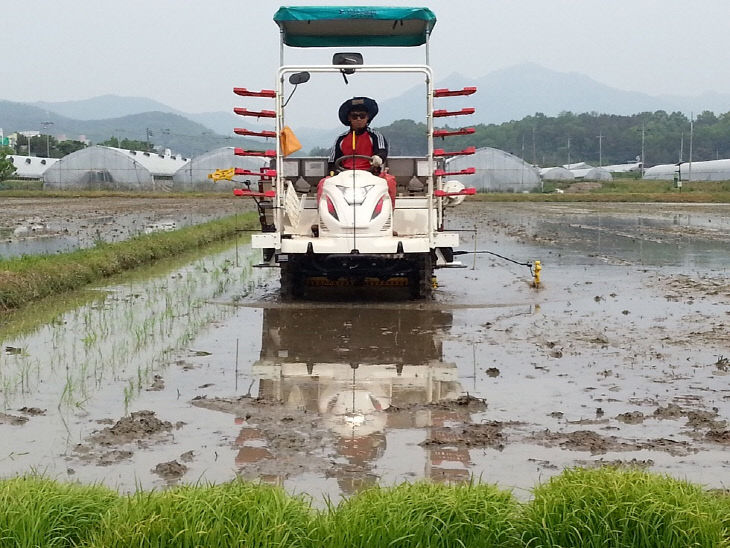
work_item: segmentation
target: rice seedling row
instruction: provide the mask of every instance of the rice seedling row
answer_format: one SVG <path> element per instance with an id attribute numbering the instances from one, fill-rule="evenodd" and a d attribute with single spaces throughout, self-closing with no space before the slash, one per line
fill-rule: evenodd
<path id="1" fill-rule="evenodd" d="M 281 547 L 435 547 L 613 547 L 618 548 L 721 547 L 730 545 L 730 497 L 709 493 L 689 483 L 642 471 L 606 467 L 598 470 L 570 469 L 535 489 L 533 500 L 519 503 L 511 493 L 486 484 L 441 485 L 423 482 L 367 489 L 350 498 L 317 510 L 306 497 L 289 495 L 280 488 L 237 480 L 219 485 L 208 484 L 184 485 L 161 491 L 138 491 L 124 497 L 105 487 L 56 482 L 34 474 L 0 482 L 0 502 L 5 510 L 0 517 L 0 546 L 48 546 L 125 547 L 132 546 Z"/>

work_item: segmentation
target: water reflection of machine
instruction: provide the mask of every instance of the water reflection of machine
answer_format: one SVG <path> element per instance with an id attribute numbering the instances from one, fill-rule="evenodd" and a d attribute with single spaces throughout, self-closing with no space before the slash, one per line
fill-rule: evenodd
<path id="1" fill-rule="evenodd" d="M 452 317 L 449 312 L 408 308 L 362 308 L 355 311 L 348 307 L 320 307 L 311 309 L 293 308 L 264 309 L 261 354 L 252 371 L 259 379 L 259 397 L 279 401 L 289 407 L 320 414 L 337 437 L 337 454 L 347 460 L 351 478 L 337 477 L 344 491 L 350 491 L 362 482 L 386 448 L 386 431 L 401 428 L 429 428 L 457 418 L 453 409 L 439 409 L 425 405 L 458 398 L 462 394 L 455 364 L 442 363 L 442 334 L 451 327 Z M 460 479 L 467 475 L 468 451 L 429 450 L 425 474 L 437 478 Z M 266 458 L 259 443 L 250 443 L 258 458 Z M 244 459 L 253 459 L 252 455 L 240 455 Z"/>

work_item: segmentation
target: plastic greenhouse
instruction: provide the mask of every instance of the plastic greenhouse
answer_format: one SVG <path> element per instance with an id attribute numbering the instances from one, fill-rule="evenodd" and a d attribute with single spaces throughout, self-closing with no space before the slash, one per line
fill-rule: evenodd
<path id="1" fill-rule="evenodd" d="M 75 152 L 64 157 L 48 169 L 43 175 L 44 189 L 99 189 L 122 190 L 170 190 L 173 174 L 188 161 L 180 156 L 160 155 L 156 153 L 135 151 L 99 146 L 93 146 Z"/>
<path id="2" fill-rule="evenodd" d="M 569 170 L 560 166 L 555 167 L 549 167 L 540 169 L 540 174 L 543 180 L 548 181 L 571 181 L 575 179 L 574 174 Z"/>
<path id="3" fill-rule="evenodd" d="M 474 186 L 480 191 L 509 192 L 518 192 L 529 191 L 541 185 L 540 172 L 534 167 L 520 158 L 499 149 L 485 147 L 477 149 L 474 155 L 459 157 L 450 160 L 447 164 L 447 171 L 456 171 L 470 167 L 476 168 L 476 173 L 472 175 L 455 176 L 449 177 L 459 181 L 468 186 Z"/>
<path id="4" fill-rule="evenodd" d="M 588 167 L 581 169 L 574 169 L 570 170 L 576 179 L 580 179 L 588 181 L 612 181 L 613 177 L 610 172 L 603 168 L 599 167 Z"/>
<path id="5" fill-rule="evenodd" d="M 238 178 L 234 181 L 223 180 L 215 181 L 208 176 L 218 170 L 224 170 L 232 168 L 241 168 L 258 172 L 261 167 L 268 166 L 268 161 L 262 158 L 254 157 L 243 157 L 234 155 L 234 147 L 223 147 L 208 152 L 192 159 L 173 175 L 173 188 L 177 191 L 186 191 L 190 190 L 199 191 L 229 191 L 233 189 L 243 187 Z"/>
<path id="6" fill-rule="evenodd" d="M 676 174 L 681 175 L 681 181 L 723 181 L 730 180 L 730 158 L 710 161 L 692 162 L 690 167 L 690 162 L 684 162 L 679 166 L 676 164 L 665 164 L 657 165 L 647 169 L 644 173 L 644 179 L 653 180 L 673 180 Z"/>
<path id="7" fill-rule="evenodd" d="M 602 166 L 602 168 L 612 173 L 620 173 L 639 172 L 641 169 L 641 162 L 633 162 L 631 163 L 608 165 Z"/>

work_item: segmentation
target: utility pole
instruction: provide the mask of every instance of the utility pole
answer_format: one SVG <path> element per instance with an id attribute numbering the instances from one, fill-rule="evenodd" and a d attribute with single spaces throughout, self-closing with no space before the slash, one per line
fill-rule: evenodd
<path id="1" fill-rule="evenodd" d="M 694 122 L 693 113 L 691 113 L 690 124 L 690 131 L 689 154 L 689 160 L 688 177 L 688 181 L 691 182 L 692 165 L 693 145 L 693 124 Z"/>
<path id="2" fill-rule="evenodd" d="M 171 133 L 169 128 L 167 128 L 160 130 L 161 137 L 162 136 L 166 136 L 166 137 L 162 143 L 159 144 L 164 147 L 162 148 L 167 148 L 167 144 L 169 143 L 169 137 Z"/>
<path id="3" fill-rule="evenodd" d="M 602 140 L 604 137 L 601 132 L 599 132 L 599 136 L 596 137 L 599 139 L 599 167 L 602 167 Z"/>
<path id="4" fill-rule="evenodd" d="M 645 166 L 645 123 L 646 122 L 642 121 L 641 147 L 641 177 L 644 178 Z"/>
<path id="5" fill-rule="evenodd" d="M 680 147 L 679 158 L 678 160 L 680 164 L 683 160 L 684 137 L 684 132 L 682 130 L 681 135 Z"/>
<path id="6" fill-rule="evenodd" d="M 153 133 L 152 132 L 149 128 L 146 128 L 146 134 L 147 148 L 147 152 L 151 151 L 150 150 L 150 137 Z"/>
<path id="7" fill-rule="evenodd" d="M 571 143 L 571 139 L 572 138 L 568 137 L 567 142 L 567 147 L 568 165 L 568 169 L 570 169 L 571 165 L 570 147 Z"/>
<path id="8" fill-rule="evenodd" d="M 525 153 L 525 141 L 524 132 L 522 135 L 522 139 L 521 156 L 522 162 L 521 167 L 522 165 L 521 174 L 521 185 L 524 185 L 524 171 L 525 163 L 524 159 Z"/>
<path id="9" fill-rule="evenodd" d="M 533 165 L 537 165 L 536 160 L 536 150 L 535 135 L 536 129 L 534 125 L 532 128 L 532 147 Z"/>
<path id="10" fill-rule="evenodd" d="M 55 123 L 51 121 L 43 121 L 45 122 L 41 122 L 41 124 L 47 136 L 47 153 L 46 157 L 49 158 L 50 156 L 50 136 L 48 132 L 48 127 L 49 127 Z"/>

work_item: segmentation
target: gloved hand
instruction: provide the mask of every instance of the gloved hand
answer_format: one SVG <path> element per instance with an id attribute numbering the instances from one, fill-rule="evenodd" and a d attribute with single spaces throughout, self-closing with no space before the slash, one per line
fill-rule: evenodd
<path id="1" fill-rule="evenodd" d="M 371 167 L 374 168 L 378 168 L 382 166 L 383 164 L 383 160 L 379 156 L 375 155 L 371 157 Z"/>

